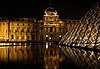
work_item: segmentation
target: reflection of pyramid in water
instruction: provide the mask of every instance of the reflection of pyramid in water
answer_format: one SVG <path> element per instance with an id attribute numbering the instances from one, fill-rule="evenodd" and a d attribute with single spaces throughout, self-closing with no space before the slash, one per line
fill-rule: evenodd
<path id="1" fill-rule="evenodd" d="M 61 42 L 60 40 L 59 44 L 62 44 L 70 46 L 78 46 L 92 48 L 100 49 L 100 1 L 94 5 L 86 14 L 86 15 L 81 18 L 77 24 L 76 22 L 76 25 L 72 28 L 74 29 L 72 29 L 62 37 Z"/>

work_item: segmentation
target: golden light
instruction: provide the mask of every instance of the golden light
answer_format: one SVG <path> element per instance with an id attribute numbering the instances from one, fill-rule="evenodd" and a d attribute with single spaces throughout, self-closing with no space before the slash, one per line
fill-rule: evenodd
<path id="1" fill-rule="evenodd" d="M 48 35 L 45 36 L 48 37 Z"/>

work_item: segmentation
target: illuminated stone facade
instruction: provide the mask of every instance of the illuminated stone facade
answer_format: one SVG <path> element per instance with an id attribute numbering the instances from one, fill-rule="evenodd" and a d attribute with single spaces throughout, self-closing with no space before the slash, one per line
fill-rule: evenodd
<path id="1" fill-rule="evenodd" d="M 22 20 L 24 21 L 19 20 L 21 21 L 17 21 L 13 20 L 15 21 L 10 21 L 10 27 L 9 34 L 10 32 L 9 39 L 9 40 L 14 41 L 31 41 L 33 37 L 35 34 L 34 29 L 36 28 L 34 27 L 35 23 L 31 21 L 34 21 L 32 20 L 29 21 L 26 17 L 26 19 L 23 18 Z"/>
<path id="2" fill-rule="evenodd" d="M 0 18 L 0 41 L 59 41 L 63 35 L 71 29 L 74 25 L 74 24 L 78 22 L 77 20 L 59 19 L 59 15 L 58 15 L 56 10 L 54 8 L 50 7 L 48 7 L 45 11 L 43 16 L 43 20 L 37 20 L 33 18 Z"/>
<path id="3" fill-rule="evenodd" d="M 1 17 L 0 24 L 0 31 L 1 29 L 0 34 L 0 41 L 32 41 L 32 39 L 35 40 L 36 39 L 35 36 L 35 29 L 36 25 L 35 27 L 36 22 L 35 24 L 35 19 L 25 18 L 19 18 L 13 19 L 15 18 L 9 19 L 6 18 L 2 19 Z"/>
<path id="4" fill-rule="evenodd" d="M 44 13 L 43 20 L 38 20 L 38 28 L 39 26 L 38 30 L 39 28 L 38 33 L 38 39 L 36 40 L 43 41 L 41 40 L 48 41 L 59 41 L 63 35 L 71 29 L 74 25 L 74 24 L 78 22 L 77 20 L 71 20 L 65 19 L 67 20 L 61 19 L 59 19 L 59 15 L 58 15 L 56 10 L 54 8 L 50 7 L 48 7 L 45 11 Z"/>
<path id="5" fill-rule="evenodd" d="M 2 20 L 2 18 L 0 18 L 0 41 L 6 41 L 8 38 L 8 20 L 4 20 L 6 19 Z"/>

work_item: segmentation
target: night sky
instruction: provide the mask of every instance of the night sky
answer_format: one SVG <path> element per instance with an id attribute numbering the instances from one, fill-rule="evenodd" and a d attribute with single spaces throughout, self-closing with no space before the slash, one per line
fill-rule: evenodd
<path id="1" fill-rule="evenodd" d="M 99 0 L 24 0 L 26 1 L 22 0 L 11 0 L 13 1 L 7 0 L 0 0 L 0 17 L 9 17 L 7 16 L 14 17 L 21 17 L 25 18 L 23 17 L 33 18 L 42 19 L 45 9 L 50 6 L 50 2 L 51 4 L 51 6 L 55 8 L 57 11 L 61 19 L 80 19 L 93 5 Z"/>

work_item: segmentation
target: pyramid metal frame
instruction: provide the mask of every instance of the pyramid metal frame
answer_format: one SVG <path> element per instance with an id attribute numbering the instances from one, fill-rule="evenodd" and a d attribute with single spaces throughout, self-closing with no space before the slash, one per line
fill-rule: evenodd
<path id="1" fill-rule="evenodd" d="M 87 14 L 83 16 L 75 25 L 70 31 L 63 36 L 59 43 L 59 47 L 62 49 L 65 54 L 67 59 L 66 59 L 68 63 L 73 63 L 80 69 L 100 69 L 100 0 L 86 13 Z"/>
<path id="2" fill-rule="evenodd" d="M 81 18 L 69 32 L 64 35 L 59 43 L 60 44 L 71 46 L 79 46 L 83 47 L 92 48 L 100 49 L 100 1 L 96 3 L 86 14 L 86 15 Z"/>

